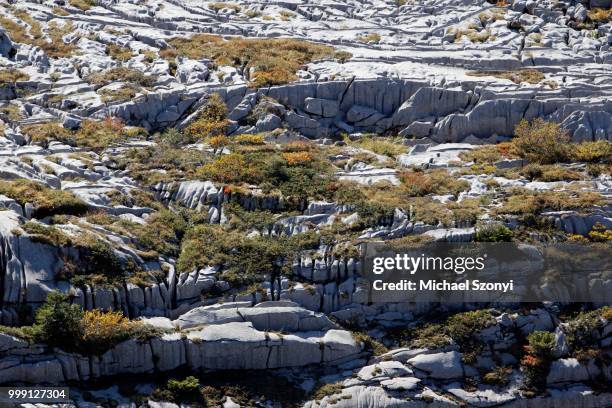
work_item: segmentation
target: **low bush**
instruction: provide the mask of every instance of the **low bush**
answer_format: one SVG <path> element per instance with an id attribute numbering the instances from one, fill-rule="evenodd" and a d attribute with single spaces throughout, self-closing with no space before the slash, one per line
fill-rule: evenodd
<path id="1" fill-rule="evenodd" d="M 22 132 L 29 138 L 31 143 L 38 144 L 47 149 L 50 141 L 55 140 L 67 144 L 74 144 L 74 138 L 73 134 L 58 123 L 51 122 L 47 123 L 22 126 Z"/>
<path id="2" fill-rule="evenodd" d="M 581 162 L 594 163 L 601 163 L 608 164 L 612 163 L 612 142 L 605 140 L 599 140 L 597 141 L 590 141 L 578 143 L 570 145 L 570 156 L 572 160 Z"/>
<path id="3" fill-rule="evenodd" d="M 436 324 L 428 324 L 421 328 L 414 330 L 411 345 L 414 347 L 423 347 L 431 349 L 441 348 L 453 341 L 461 346 L 471 343 L 471 336 L 496 323 L 489 310 L 477 310 L 456 314 L 448 318 L 444 323 Z"/>
<path id="4" fill-rule="evenodd" d="M 32 216 L 38 218 L 59 214 L 83 215 L 88 209 L 87 204 L 69 192 L 61 190 L 55 190 L 30 180 L 21 179 L 13 181 L 0 181 L 0 193 L 13 199 L 23 206 L 28 202 L 32 204 L 34 208 Z"/>
<path id="5" fill-rule="evenodd" d="M 602 224 L 600 222 L 596 222 L 593 226 L 591 230 L 588 234 L 589 239 L 594 242 L 608 242 L 612 241 L 612 230 L 608 229 Z"/>
<path id="6" fill-rule="evenodd" d="M 70 57 L 76 50 L 75 44 L 68 44 L 63 41 L 63 37 L 69 33 L 74 32 L 74 28 L 71 22 L 66 22 L 61 26 L 53 21 L 48 24 L 45 36 L 42 30 L 41 24 L 35 19 L 25 10 L 16 10 L 13 15 L 29 25 L 27 27 L 16 22 L 14 18 L 0 17 L 0 23 L 7 31 L 12 41 L 39 47 L 51 58 Z"/>
<path id="7" fill-rule="evenodd" d="M 582 311 L 572 318 L 566 321 L 563 328 L 566 335 L 569 346 L 574 350 L 583 349 L 591 347 L 598 347 L 598 336 L 593 336 L 596 332 L 603 329 L 605 325 L 612 321 L 612 306 L 605 306 L 599 309 L 588 311 Z"/>
<path id="8" fill-rule="evenodd" d="M 227 108 L 224 101 L 218 93 L 213 93 L 208 99 L 195 120 L 185 128 L 184 133 L 189 137 L 195 140 L 222 135 L 227 131 L 229 125 L 229 121 L 227 118 Z"/>
<path id="9" fill-rule="evenodd" d="M 100 355 L 121 342 L 131 338 L 143 341 L 162 334 L 160 330 L 146 326 L 140 322 L 133 322 L 124 317 L 121 312 L 105 312 L 97 309 L 83 312 L 80 306 L 75 304 L 70 304 L 70 298 L 59 291 L 49 293 L 44 303 L 36 312 L 34 326 L 20 328 L 26 339 L 45 343 L 52 347 L 57 347 L 70 352 L 78 352 L 85 355 Z"/>
<path id="10" fill-rule="evenodd" d="M 568 161 L 568 146 L 570 139 L 568 132 L 562 129 L 559 124 L 545 121 L 539 118 L 535 118 L 531 123 L 524 120 L 519 123 L 516 127 L 512 141 L 518 155 L 527 159 L 531 162 L 542 164 L 551 164 Z"/>
<path id="11" fill-rule="evenodd" d="M 243 134 L 237 136 L 233 138 L 233 141 L 241 145 L 262 145 L 265 143 L 264 139 L 264 135 L 260 134 Z"/>
<path id="12" fill-rule="evenodd" d="M 83 121 L 80 128 L 75 134 L 75 142 L 78 147 L 87 147 L 93 150 L 99 151 L 109 147 L 110 145 L 124 141 L 133 138 L 139 138 L 147 134 L 143 128 L 128 128 L 118 119 L 112 118 L 108 118 L 101 121 L 87 120 Z"/>
<path id="13" fill-rule="evenodd" d="M 320 384 L 314 388 L 311 392 L 310 398 L 316 401 L 320 400 L 327 396 L 332 396 L 341 393 L 343 389 L 342 381 L 332 383 L 324 383 Z"/>
<path id="14" fill-rule="evenodd" d="M 512 230 L 502 224 L 492 222 L 477 226 L 476 230 L 475 241 L 478 242 L 511 242 L 513 235 Z"/>
<path id="15" fill-rule="evenodd" d="M 535 355 L 542 358 L 551 358 L 556 343 L 555 339 L 555 335 L 553 332 L 541 331 L 535 331 L 531 333 L 527 336 L 528 344 L 529 349 L 530 347 L 530 352 Z"/>
<path id="16" fill-rule="evenodd" d="M 98 309 L 84 312 L 80 323 L 82 332 L 80 342 L 80 346 L 88 351 L 92 354 L 101 354 L 115 345 L 129 338 L 131 334 L 132 323 L 128 319 L 123 316 L 122 312 L 104 312 Z"/>
<path id="17" fill-rule="evenodd" d="M 580 173 L 559 165 L 547 165 L 529 164 L 521 169 L 520 174 L 528 179 L 532 181 L 535 180 L 547 182 L 562 181 L 571 181 L 580 180 L 583 178 Z"/>
<path id="18" fill-rule="evenodd" d="M 243 154 L 234 153 L 220 156 L 213 162 L 207 163 L 197 171 L 198 176 L 203 179 L 216 181 L 222 183 L 240 183 L 244 181 L 252 180 L 254 175 L 249 172 L 246 159 Z"/>
<path id="19" fill-rule="evenodd" d="M 469 189 L 469 183 L 464 180 L 459 180 L 449 175 L 448 172 L 442 169 L 437 169 L 429 172 L 413 171 L 401 173 L 400 178 L 403 187 L 406 191 L 408 195 L 413 197 L 424 196 L 430 194 L 451 194 L 456 195 L 460 192 Z"/>
<path id="20" fill-rule="evenodd" d="M 123 102 L 131 100 L 140 92 L 140 89 L 130 84 L 129 84 L 120 88 L 111 90 L 112 89 L 102 89 L 98 91 L 98 95 L 100 93 L 102 102 L 106 103 L 117 102 Z"/>
<path id="21" fill-rule="evenodd" d="M 261 237 L 247 238 L 240 232 L 209 225 L 197 225 L 186 232 L 180 255 L 177 261 L 177 268 L 182 272 L 190 271 L 208 266 L 220 266 L 221 279 L 228 281 L 232 287 L 247 286 L 261 281 L 265 275 L 272 276 L 288 273 L 293 262 L 300 253 L 305 250 L 310 250 L 318 245 L 318 240 L 311 239 L 311 235 L 307 233 L 294 235 L 290 237 Z"/>
<path id="22" fill-rule="evenodd" d="M 282 153 L 282 157 L 284 158 L 289 166 L 295 166 L 307 164 L 315 160 L 311 153 L 306 151 L 300 152 L 286 152 Z"/>
<path id="23" fill-rule="evenodd" d="M 487 384 L 493 385 L 504 386 L 508 384 L 509 382 L 508 376 L 512 373 L 512 367 L 496 367 L 489 372 L 485 373 L 482 378 L 483 382 Z"/>
<path id="24" fill-rule="evenodd" d="M 500 145 L 488 145 L 480 147 L 460 153 L 459 156 L 463 161 L 468 162 L 473 162 L 477 164 L 493 164 L 503 159 L 503 156 L 498 147 Z"/>

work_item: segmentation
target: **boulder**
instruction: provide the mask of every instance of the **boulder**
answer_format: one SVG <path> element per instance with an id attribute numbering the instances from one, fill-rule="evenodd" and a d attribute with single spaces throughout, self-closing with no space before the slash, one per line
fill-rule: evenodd
<path id="1" fill-rule="evenodd" d="M 460 378 L 464 376 L 464 370 L 461 361 L 461 353 L 454 351 L 430 354 L 421 354 L 410 359 L 406 362 L 412 367 L 425 373 L 426 377 L 437 379 L 445 379 Z"/>

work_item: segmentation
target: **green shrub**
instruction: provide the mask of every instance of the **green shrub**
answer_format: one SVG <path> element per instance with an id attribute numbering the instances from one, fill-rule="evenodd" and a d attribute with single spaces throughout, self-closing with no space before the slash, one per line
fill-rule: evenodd
<path id="1" fill-rule="evenodd" d="M 555 335 L 553 332 L 541 331 L 534 331 L 528 335 L 527 340 L 532 353 L 539 357 L 544 358 L 550 358 L 554 349 L 556 343 L 555 340 Z"/>
<path id="2" fill-rule="evenodd" d="M 597 339 L 593 337 L 594 331 L 602 329 L 608 323 L 612 321 L 612 306 L 605 306 L 601 308 L 591 311 L 581 312 L 576 316 L 566 322 L 564 329 L 567 336 L 568 343 L 573 349 L 586 348 L 593 346 L 597 346 Z"/>
<path id="3" fill-rule="evenodd" d="M 29 202 L 34 206 L 33 217 L 40 218 L 56 214 L 63 214 L 82 215 L 89 209 L 85 203 L 68 191 L 59 190 L 55 190 L 30 180 L 21 179 L 13 181 L 0 181 L 0 193 L 15 200 L 22 206 Z"/>
<path id="4" fill-rule="evenodd" d="M 555 345 L 555 336 L 553 332 L 535 331 L 528 335 L 528 345 L 524 347 L 525 353 L 521 360 L 521 364 L 525 377 L 525 385 L 530 388 L 543 389 L 546 383 L 546 377 L 549 371 Z"/>
<path id="5" fill-rule="evenodd" d="M 187 144 L 193 142 L 192 140 L 188 139 L 179 131 L 175 128 L 168 128 L 157 138 L 161 144 L 168 145 L 174 147 L 178 147 L 184 144 Z"/>
<path id="6" fill-rule="evenodd" d="M 83 268 L 80 272 L 83 274 L 99 274 L 111 278 L 123 276 L 123 270 L 121 263 L 114 250 L 110 245 L 95 235 L 90 233 L 83 233 L 79 238 L 75 240 L 77 248 L 81 254 L 82 261 L 81 264 Z"/>
<path id="7" fill-rule="evenodd" d="M 81 320 L 83 316 L 83 312 L 79 306 L 74 304 L 70 304 L 68 296 L 57 291 L 49 293 L 45 302 L 36 312 L 35 319 L 35 324 L 33 328 L 34 336 L 34 340 L 46 343 L 52 347 L 58 347 L 68 349 L 74 348 L 82 335 L 82 331 Z"/>
<path id="8" fill-rule="evenodd" d="M 516 126 L 512 142 L 518 154 L 532 162 L 542 164 L 552 164 L 567 161 L 569 157 L 568 146 L 570 139 L 568 132 L 562 129 L 559 124 L 547 122 L 537 117 L 530 123 L 525 120 L 522 121 Z"/>
<path id="9" fill-rule="evenodd" d="M 129 149 L 123 156 L 118 159 L 120 168 L 126 168 L 135 180 L 139 181 L 148 186 L 156 184 L 161 181 L 171 182 L 197 178 L 195 175 L 197 169 L 209 161 L 208 155 L 194 149 L 187 149 L 175 148 L 166 144 L 158 146 L 150 146 L 143 148 L 139 148 Z"/>
<path id="10" fill-rule="evenodd" d="M 24 340 L 30 342 L 34 341 L 32 327 L 30 326 L 18 327 L 6 326 L 0 325 L 0 333 L 4 334 Z"/>
<path id="11" fill-rule="evenodd" d="M 160 401 L 181 402 L 190 401 L 190 402 L 202 400 L 202 396 L 200 390 L 201 386 L 199 380 L 195 377 L 189 376 L 182 380 L 172 379 L 168 380 L 164 387 L 156 389 L 153 394 L 153 398 Z"/>
<path id="12" fill-rule="evenodd" d="M 413 347 L 425 347 L 430 349 L 434 349 L 442 347 L 450 343 L 451 339 L 461 346 L 469 345 L 472 336 L 495 323 L 495 320 L 489 310 L 478 310 L 455 314 L 448 318 L 444 323 L 438 324 L 429 324 L 415 331 L 411 343 Z"/>
<path id="13" fill-rule="evenodd" d="M 502 224 L 496 223 L 491 222 L 477 227 L 476 230 L 475 242 L 511 242 L 513 235 L 512 230 Z"/>

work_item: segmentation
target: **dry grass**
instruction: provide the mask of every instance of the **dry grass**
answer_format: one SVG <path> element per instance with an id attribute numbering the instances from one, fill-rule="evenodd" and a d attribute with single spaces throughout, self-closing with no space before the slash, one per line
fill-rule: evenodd
<path id="1" fill-rule="evenodd" d="M 23 118 L 23 116 L 18 106 L 10 104 L 0 107 L 0 117 L 3 121 L 7 121 L 12 122 L 17 121 Z"/>
<path id="2" fill-rule="evenodd" d="M 87 205 L 82 201 L 69 192 L 61 190 L 54 190 L 30 180 L 17 180 L 13 181 L 4 181 L 0 182 L 0 193 L 15 200 L 21 205 L 31 202 L 34 207 L 33 216 L 39 218 L 56 214 L 71 214 L 78 215 L 87 212 Z"/>
<path id="3" fill-rule="evenodd" d="M 125 62 L 132 58 L 133 54 L 131 49 L 126 47 L 122 47 L 115 44 L 109 44 L 107 47 L 107 55 L 116 60 L 121 62 Z"/>
<path id="4" fill-rule="evenodd" d="M 524 82 L 532 84 L 536 84 L 542 81 L 546 77 L 542 72 L 532 69 L 523 69 L 516 71 L 474 71 L 468 72 L 468 75 L 480 77 L 491 76 L 499 78 L 506 79 L 510 80 L 518 84 Z"/>
<path id="5" fill-rule="evenodd" d="M 64 17 L 70 15 L 70 13 L 60 7 L 55 6 L 52 10 L 53 13 L 59 16 L 63 16 Z"/>
<path id="6" fill-rule="evenodd" d="M 210 58 L 218 65 L 229 65 L 240 69 L 250 82 L 251 87 L 258 87 L 278 85 L 291 82 L 297 79 L 296 73 L 304 64 L 321 59 L 335 57 L 335 50 L 331 47 L 317 44 L 302 40 L 288 39 L 251 39 L 233 38 L 225 40 L 218 36 L 203 34 L 198 34 L 188 38 L 176 38 L 168 42 L 172 48 L 163 50 L 159 54 L 164 58 L 173 60 L 178 55 L 194 59 Z"/>
<path id="7" fill-rule="evenodd" d="M 296 16 L 295 15 L 295 14 L 291 12 L 285 10 L 281 10 L 279 13 L 280 17 L 282 21 L 288 21 Z"/>
<path id="8" fill-rule="evenodd" d="M 90 9 L 96 5 L 94 0 L 70 0 L 70 5 L 79 9 L 83 11 L 86 11 Z"/>
<path id="9" fill-rule="evenodd" d="M 376 43 L 381 41 L 381 37 L 380 34 L 376 33 L 370 33 L 365 35 L 356 37 L 357 41 L 364 43 Z"/>
<path id="10" fill-rule="evenodd" d="M 346 144 L 374 152 L 374 153 L 391 157 L 395 157 L 408 151 L 408 149 L 405 145 L 401 144 L 401 140 L 377 138 L 367 136 L 355 141 L 351 141 L 348 137 L 344 139 Z"/>
<path id="11" fill-rule="evenodd" d="M 134 98 L 140 90 L 138 87 L 129 84 L 118 89 L 110 90 L 112 89 L 102 89 L 97 92 L 101 95 L 102 102 L 106 103 L 119 102 L 123 102 L 128 101 Z"/>
<path id="12" fill-rule="evenodd" d="M 494 210 L 498 214 L 533 215 L 537 215 L 545 211 L 556 211 L 576 209 L 583 209 L 602 204 L 603 200 L 602 196 L 597 193 L 579 193 L 572 194 L 565 192 L 557 192 L 551 191 L 537 192 L 521 189 L 515 189 L 508 198 L 501 208 Z"/>
<path id="13" fill-rule="evenodd" d="M 235 11 L 236 13 L 240 12 L 241 8 L 238 4 L 234 3 L 222 2 L 215 2 L 213 3 L 209 3 L 208 6 L 209 9 L 214 11 L 217 12 L 224 9 L 229 9 Z"/>
<path id="14" fill-rule="evenodd" d="M 48 123 L 25 126 L 22 131 L 30 138 L 31 142 L 43 145 L 45 148 L 53 139 L 70 145 L 82 147 L 87 147 L 96 150 L 102 150 L 112 144 L 132 138 L 142 136 L 145 131 L 139 128 L 126 128 L 120 120 L 109 118 L 102 121 L 84 120 L 79 130 L 75 132 L 70 131 L 55 123 Z"/>
<path id="15" fill-rule="evenodd" d="M 49 122 L 51 123 L 38 124 L 23 126 L 22 131 L 25 135 L 29 137 L 30 142 L 41 145 L 46 148 L 51 140 L 57 140 L 63 143 L 71 143 L 72 139 L 72 133 L 58 123 Z"/>
<path id="16" fill-rule="evenodd" d="M 594 8 L 588 11 L 588 19 L 593 22 L 600 24 L 604 24 L 612 20 L 612 9 Z"/>
<path id="17" fill-rule="evenodd" d="M 494 40 L 496 37 L 491 34 L 490 30 L 485 30 L 479 31 L 475 29 L 471 28 L 466 28 L 468 29 L 463 29 L 455 30 L 455 42 L 459 42 L 463 37 L 467 37 L 471 42 L 476 43 L 481 43 L 485 42 L 489 40 Z"/>
<path id="18" fill-rule="evenodd" d="M 445 169 L 437 169 L 426 173 L 419 171 L 412 171 L 401 173 L 400 178 L 402 185 L 410 196 L 424 196 L 430 194 L 451 194 L 456 195 L 460 192 L 469 189 L 469 183 L 463 180 L 459 180 L 451 176 Z"/>
<path id="19" fill-rule="evenodd" d="M 29 80 L 29 76 L 25 73 L 17 69 L 9 68 L 10 69 L 0 70 L 0 87 L 2 87 L 10 84 L 14 84 L 18 81 L 25 81 Z"/>
<path id="20" fill-rule="evenodd" d="M 61 26 L 54 22 L 50 23 L 47 27 L 47 34 L 50 38 L 50 41 L 44 38 L 41 24 L 30 16 L 25 10 L 20 10 L 14 13 L 16 17 L 28 24 L 29 28 L 19 24 L 12 19 L 4 17 L 0 17 L 0 23 L 7 31 L 12 41 L 40 47 L 49 57 L 55 58 L 68 57 L 72 55 L 76 49 L 74 45 L 64 43 L 62 37 L 74 31 L 72 23 L 68 22 Z"/>
<path id="21" fill-rule="evenodd" d="M 119 67 L 100 73 L 91 75 L 86 79 L 91 83 L 98 86 L 104 86 L 114 82 L 120 81 L 145 87 L 149 87 L 153 85 L 155 81 L 153 77 L 144 75 L 141 71 L 131 69 L 123 67 Z"/>

